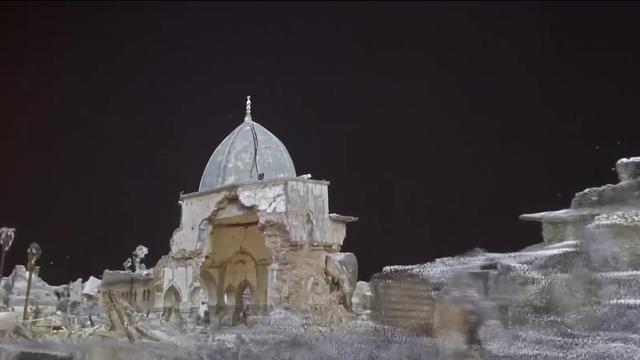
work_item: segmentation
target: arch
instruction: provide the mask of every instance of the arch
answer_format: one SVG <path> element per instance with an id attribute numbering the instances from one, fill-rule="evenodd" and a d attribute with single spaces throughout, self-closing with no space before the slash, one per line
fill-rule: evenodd
<path id="1" fill-rule="evenodd" d="M 206 293 L 207 301 L 209 306 L 213 306 L 217 305 L 218 301 L 218 296 L 217 298 L 218 290 L 218 284 L 213 274 L 209 270 L 202 268 L 200 275 L 200 284 L 203 289 Z"/>
<path id="2" fill-rule="evenodd" d="M 174 308 L 179 307 L 182 298 L 179 291 L 176 287 L 172 285 L 166 291 L 163 298 L 163 304 L 165 308 Z"/>
<path id="3" fill-rule="evenodd" d="M 250 287 L 245 287 L 245 288 L 240 295 L 241 305 L 244 306 L 248 306 L 252 305 L 253 301 L 252 297 L 253 292 L 252 292 Z"/>
<path id="4" fill-rule="evenodd" d="M 175 280 L 171 280 L 168 284 L 166 288 L 165 292 L 171 287 L 175 288 L 178 293 L 180 297 L 180 299 L 184 299 L 186 295 L 189 295 L 183 293 L 183 290 Z"/>
<path id="5" fill-rule="evenodd" d="M 245 281 L 251 284 L 256 284 L 258 277 L 257 262 L 252 254 L 241 248 L 233 255 L 225 261 L 224 272 L 224 276 L 225 286 L 232 285 L 239 287 Z M 252 285 L 252 293 L 256 293 Z"/>
<path id="6" fill-rule="evenodd" d="M 254 289 L 252 285 L 249 281 L 245 280 L 238 285 L 236 295 L 236 303 L 233 315 L 233 324 L 243 323 L 247 321 L 247 319 L 251 314 L 251 307 L 254 301 L 253 297 L 254 293 Z"/>
<path id="7" fill-rule="evenodd" d="M 235 214 L 230 214 L 226 217 L 212 222 L 212 229 L 210 237 L 210 248 L 207 250 L 212 262 L 216 264 L 223 264 L 229 261 L 229 259 L 238 254 L 244 254 L 250 257 L 256 262 L 260 259 L 272 259 L 272 254 L 271 249 L 267 247 L 264 235 L 258 226 L 259 220 L 255 213 L 235 216 Z M 228 205 L 229 209 L 237 206 Z"/>
<path id="8" fill-rule="evenodd" d="M 224 295 L 224 299 L 225 305 L 231 306 L 235 305 L 236 299 L 235 289 L 233 285 L 229 284 L 225 290 Z"/>
<path id="9" fill-rule="evenodd" d="M 249 281 L 245 280 L 238 285 L 236 297 L 236 305 L 240 307 L 249 306 L 253 304 L 253 297 L 255 292 L 252 284 Z"/>

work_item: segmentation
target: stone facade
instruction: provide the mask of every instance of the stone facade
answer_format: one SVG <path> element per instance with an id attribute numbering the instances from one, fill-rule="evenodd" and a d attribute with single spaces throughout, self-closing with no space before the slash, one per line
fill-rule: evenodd
<path id="1" fill-rule="evenodd" d="M 134 311 L 143 312 L 149 312 L 153 310 L 155 296 L 153 276 L 150 271 L 135 272 L 127 271 L 112 271 L 106 270 L 103 274 L 101 285 L 101 291 L 110 293 L 114 296 L 121 298 L 129 304 Z"/>
<path id="2" fill-rule="evenodd" d="M 346 223 L 358 219 L 329 213 L 328 182 L 295 176 L 295 170 L 284 145 L 268 131 L 252 121 L 248 108 L 244 123 L 231 133 L 214 152 L 207 166 L 198 192 L 180 195 L 181 220 L 171 239 L 171 251 L 154 266 L 155 296 L 155 309 L 160 312 L 170 306 L 178 308 L 182 314 L 204 314 L 203 305 L 212 326 L 232 325 L 247 321 L 249 317 L 266 314 L 275 309 L 305 314 L 320 322 L 339 320 L 351 310 L 351 297 L 357 281 L 357 262 L 354 255 L 339 253 L 346 234 Z"/>

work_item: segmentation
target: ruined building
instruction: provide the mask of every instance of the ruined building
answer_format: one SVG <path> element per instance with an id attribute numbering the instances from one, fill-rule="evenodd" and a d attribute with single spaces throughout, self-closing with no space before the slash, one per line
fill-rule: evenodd
<path id="1" fill-rule="evenodd" d="M 442 339 L 472 339 L 481 317 L 483 322 L 497 321 L 507 328 L 534 324 L 540 328 L 561 321 L 567 328 L 581 330 L 637 331 L 637 325 L 622 320 L 630 310 L 640 308 L 640 158 L 619 159 L 616 166 L 620 183 L 585 190 L 576 194 L 569 209 L 521 215 L 522 220 L 541 222 L 543 242 L 512 253 L 493 253 L 475 249 L 463 255 L 438 259 L 430 263 L 408 266 L 389 266 L 371 278 L 371 287 L 373 294 L 372 317 L 376 322 L 413 329 L 435 335 Z"/>
<path id="2" fill-rule="evenodd" d="M 357 218 L 329 213 L 328 181 L 311 179 L 307 176 L 297 176 L 293 162 L 284 144 L 274 135 L 252 119 L 251 102 L 248 96 L 244 121 L 223 140 L 213 153 L 204 169 L 198 191 L 180 196 L 181 216 L 179 227 L 172 233 L 170 253 L 160 259 L 154 268 L 155 294 L 155 309 L 168 315 L 179 313 L 182 318 L 192 315 L 205 305 L 211 325 L 232 325 L 242 322 L 255 315 L 264 315 L 276 308 L 309 315 L 320 321 L 328 321 L 343 316 L 349 308 L 351 296 L 357 280 L 357 263 L 354 254 L 340 252 L 346 233 L 346 224 Z"/>
<path id="3" fill-rule="evenodd" d="M 154 303 L 152 298 L 154 283 L 152 274 L 144 272 L 120 271 L 111 271 L 107 270 L 103 274 L 102 280 L 100 285 L 100 289 L 121 297 L 136 311 L 141 312 L 149 312 L 153 309 Z"/>

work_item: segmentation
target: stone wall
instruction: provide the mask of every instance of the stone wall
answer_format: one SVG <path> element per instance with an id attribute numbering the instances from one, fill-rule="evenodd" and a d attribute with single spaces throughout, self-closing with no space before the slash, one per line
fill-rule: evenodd
<path id="1" fill-rule="evenodd" d="M 373 320 L 381 324 L 399 327 L 416 331 L 430 335 L 433 333 L 433 320 L 435 300 L 433 296 L 431 287 L 427 281 L 417 276 L 405 273 L 377 273 L 371 278 L 370 285 L 373 296 L 371 307 L 371 316 Z"/>
<path id="2" fill-rule="evenodd" d="M 346 233 L 346 223 L 358 219 L 334 214 L 330 216 L 328 210 L 328 182 L 295 178 L 226 186 L 211 192 L 184 195 L 181 199 L 183 208 L 181 224 L 172 237 L 172 252 L 157 264 L 166 270 L 156 270 L 157 283 L 164 293 L 167 288 L 166 273 L 190 269 L 199 274 L 200 280 L 193 276 L 193 282 L 200 281 L 208 294 L 210 314 L 217 314 L 224 319 L 226 313 L 239 311 L 226 294 L 227 287 L 238 284 L 226 284 L 244 274 L 226 274 L 234 268 L 229 262 L 241 253 L 246 254 L 246 261 L 255 265 L 255 271 L 246 274 L 246 280 L 250 283 L 255 306 L 268 310 L 277 309 L 289 310 L 311 314 L 319 321 L 330 321 L 347 316 L 355 281 L 346 281 L 346 277 L 335 272 L 329 276 L 327 272 L 326 261 L 328 254 L 336 254 L 340 249 Z M 190 279 L 175 281 L 184 294 Z M 199 245 L 203 236 L 207 239 L 205 246 Z M 355 258 L 351 267 L 357 275 Z"/>
<path id="3" fill-rule="evenodd" d="M 101 286 L 102 291 L 109 291 L 114 295 L 123 299 L 130 304 L 135 311 L 144 312 L 150 311 L 154 308 L 155 294 L 153 276 L 151 272 L 145 273 L 136 273 L 128 271 L 112 271 L 106 270 L 103 274 Z"/>

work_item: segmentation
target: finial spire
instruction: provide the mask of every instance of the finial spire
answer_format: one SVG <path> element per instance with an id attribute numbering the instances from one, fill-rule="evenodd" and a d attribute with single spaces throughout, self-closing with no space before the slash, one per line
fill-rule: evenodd
<path id="1" fill-rule="evenodd" d="M 252 121 L 251 114 L 251 97 L 249 96 L 247 96 L 246 109 L 246 113 L 244 121 Z"/>

